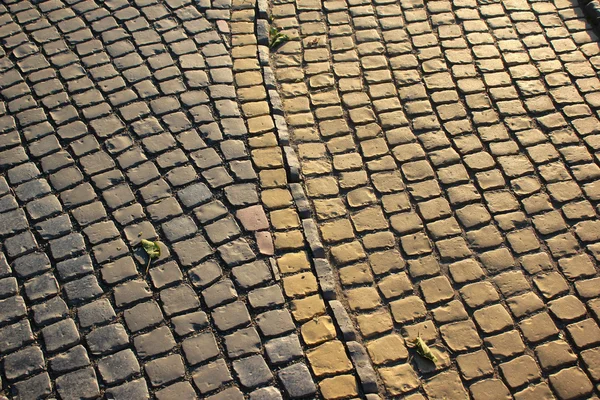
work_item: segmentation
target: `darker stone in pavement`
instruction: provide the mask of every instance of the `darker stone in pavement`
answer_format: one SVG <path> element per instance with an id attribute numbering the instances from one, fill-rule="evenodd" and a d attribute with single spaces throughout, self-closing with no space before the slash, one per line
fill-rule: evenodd
<path id="1" fill-rule="evenodd" d="M 21 296 L 15 296 L 0 301 L 0 323 L 4 324 L 5 323 L 13 320 L 27 314 L 26 306 L 24 300 Z"/>
<path id="2" fill-rule="evenodd" d="M 4 249 L 9 258 L 13 258 L 36 249 L 38 245 L 33 235 L 29 230 L 20 234 L 15 235 L 10 237 L 4 241 Z"/>
<path id="3" fill-rule="evenodd" d="M 239 330 L 230 335 L 224 337 L 225 345 L 229 358 L 237 358 L 256 353 L 260 353 L 261 347 L 261 339 L 254 327 L 250 327 L 248 328 Z"/>
<path id="4" fill-rule="evenodd" d="M 161 386 L 174 381 L 184 376 L 185 372 L 185 368 L 182 360 L 180 354 L 175 354 L 153 360 L 145 364 L 144 368 L 150 380 L 150 383 L 154 386 Z"/>
<path id="5" fill-rule="evenodd" d="M 245 398 L 241 391 L 237 388 L 235 387 L 231 387 L 217 394 L 207 397 L 206 396 L 206 400 L 244 400 Z"/>
<path id="6" fill-rule="evenodd" d="M 45 372 L 35 376 L 26 380 L 21 381 L 14 384 L 12 392 L 16 399 L 38 399 L 45 398 L 51 394 L 52 392 L 51 382 L 48 374 Z"/>
<path id="7" fill-rule="evenodd" d="M 250 393 L 249 398 L 251 400 L 283 400 L 280 392 L 276 387 L 269 386 L 269 387 L 258 389 Z"/>
<path id="8" fill-rule="evenodd" d="M 258 203 L 258 195 L 256 187 L 254 184 L 235 184 L 237 185 L 232 185 L 225 188 L 225 195 L 228 201 L 234 206 L 246 206 Z"/>
<path id="9" fill-rule="evenodd" d="M 189 286 L 184 284 L 173 288 L 165 289 L 160 292 L 160 298 L 164 311 L 167 316 L 170 316 L 198 308 L 200 305 L 199 299 L 193 289 Z"/>
<path id="10" fill-rule="evenodd" d="M 0 328 L 0 352 L 5 353 L 15 350 L 32 341 L 33 341 L 34 337 L 28 320 L 22 320 L 17 323 Z"/>
<path id="11" fill-rule="evenodd" d="M 125 311 L 123 315 L 128 328 L 132 332 L 136 332 L 161 323 L 164 319 L 161 311 L 157 303 L 153 300 L 139 304 Z"/>
<path id="12" fill-rule="evenodd" d="M 31 346 L 8 355 L 4 359 L 4 367 L 5 375 L 8 380 L 14 380 L 23 378 L 43 369 L 45 365 L 43 353 L 40 348 L 36 346 Z"/>
<path id="13" fill-rule="evenodd" d="M 187 272 L 191 282 L 195 287 L 200 288 L 206 287 L 216 281 L 222 275 L 222 271 L 220 267 L 217 262 L 210 260 L 201 264 L 196 267 L 191 269 Z"/>
<path id="14" fill-rule="evenodd" d="M 193 388 L 189 382 L 183 381 L 185 382 L 179 382 L 160 390 L 155 393 L 157 400 L 193 400 L 197 399 L 197 395 Z"/>
<path id="15" fill-rule="evenodd" d="M 316 387 L 308 369 L 304 363 L 298 363 L 282 369 L 278 372 L 278 376 L 284 387 L 288 395 L 292 398 L 302 397 L 312 395 L 316 392 Z"/>
<path id="16" fill-rule="evenodd" d="M 93 368 L 89 367 L 84 369 L 69 373 L 56 378 L 56 389 L 61 398 L 65 400 L 73 400 L 96 399 L 100 394 L 96 375 Z"/>
<path id="17" fill-rule="evenodd" d="M 55 373 L 63 373 L 83 367 L 89 365 L 90 361 L 86 350 L 82 345 L 78 345 L 63 353 L 58 354 L 49 360 L 50 369 Z"/>
<path id="18" fill-rule="evenodd" d="M 184 206 L 189 208 L 193 208 L 199 205 L 208 201 L 212 197 L 212 193 L 206 185 L 202 183 L 198 183 L 187 187 L 177 192 L 177 195 Z"/>
<path id="19" fill-rule="evenodd" d="M 204 227 L 206 233 L 211 243 L 218 245 L 225 242 L 232 240 L 234 238 L 239 236 L 241 232 L 237 224 L 233 218 L 228 216 L 210 224 Z"/>
<path id="20" fill-rule="evenodd" d="M 116 317 L 115 311 L 108 299 L 104 298 L 85 305 L 78 308 L 77 313 L 79 326 L 85 329 L 95 325 L 104 323 L 110 321 Z"/>
<path id="21" fill-rule="evenodd" d="M 38 223 L 33 227 L 43 240 L 50 240 L 65 235 L 73 229 L 70 219 L 67 215 L 61 215 Z"/>
<path id="22" fill-rule="evenodd" d="M 127 379 L 140 371 L 140 367 L 134 353 L 129 349 L 127 349 L 98 360 L 97 365 L 98 370 L 104 382 L 110 385 Z"/>
<path id="23" fill-rule="evenodd" d="M 173 245 L 173 249 L 181 263 L 182 266 L 191 266 L 201 261 L 213 253 L 212 249 L 210 246 L 202 236 L 196 236 L 196 237 L 183 241 L 177 243 Z"/>
<path id="24" fill-rule="evenodd" d="M 171 322 L 173 326 L 173 330 L 179 337 L 184 336 L 198 331 L 204 328 L 208 325 L 208 319 L 206 313 L 201 311 L 194 312 L 178 316 L 172 318 Z"/>
<path id="25" fill-rule="evenodd" d="M 232 273 L 237 285 L 245 289 L 248 289 L 268 281 L 272 278 L 271 271 L 270 269 L 263 260 L 258 260 L 253 262 L 241 265 L 232 269 Z"/>
<path id="26" fill-rule="evenodd" d="M 117 323 L 97 328 L 86 336 L 86 342 L 91 353 L 95 355 L 110 354 L 128 345 L 129 341 L 129 338 L 125 329 L 120 323 Z"/>
<path id="27" fill-rule="evenodd" d="M 89 275 L 71 282 L 66 283 L 62 285 L 69 303 L 78 303 L 84 301 L 90 300 L 103 294 L 103 291 L 99 285 L 95 275 Z"/>
<path id="28" fill-rule="evenodd" d="M 217 389 L 223 385 L 231 381 L 232 379 L 231 375 L 224 360 L 222 358 L 200 367 L 194 372 L 192 376 L 194 383 L 200 392 L 204 394 Z"/>
<path id="29" fill-rule="evenodd" d="M 53 352 L 67 348 L 79 342 L 80 337 L 75 324 L 73 320 L 69 318 L 58 322 L 52 325 L 43 328 L 41 332 L 44 340 L 46 351 Z"/>
<path id="30" fill-rule="evenodd" d="M 198 230 L 197 226 L 191 218 L 187 216 L 182 216 L 170 220 L 162 224 L 162 229 L 167 241 L 171 242 L 175 242 L 191 236 L 195 234 Z"/>
<path id="31" fill-rule="evenodd" d="M 17 259 L 12 263 L 12 267 L 19 277 L 25 278 L 32 275 L 37 274 L 43 271 L 50 269 L 51 267 L 50 261 L 47 256 L 43 253 L 32 253 L 21 257 Z"/>
<path id="32" fill-rule="evenodd" d="M 52 256 L 56 260 L 60 260 L 66 258 L 75 254 L 81 251 L 85 250 L 85 245 L 84 240 L 82 235 L 78 233 L 73 233 L 69 235 L 59 239 L 55 239 L 50 241 L 50 248 Z"/>
<path id="33" fill-rule="evenodd" d="M 237 360 L 233 362 L 233 367 L 242 385 L 247 388 L 250 388 L 265 384 L 272 379 L 272 374 L 264 359 L 260 355 L 257 355 L 246 358 Z"/>
<path id="34" fill-rule="evenodd" d="M 143 379 L 138 379 L 133 381 L 127 382 L 119 386 L 111 388 L 106 390 L 106 395 L 110 394 L 116 400 L 131 400 L 135 399 L 144 400 L 150 398 L 148 391 L 145 380 Z M 183 399 L 177 399 L 180 400 L 185 400 Z M 105 397 L 108 399 L 108 396 Z"/>
<path id="35" fill-rule="evenodd" d="M 252 308 L 256 309 L 263 308 L 269 308 L 278 305 L 282 305 L 284 302 L 284 298 L 280 287 L 276 285 L 267 287 L 255 289 L 248 294 L 248 300 Z"/>
<path id="36" fill-rule="evenodd" d="M 133 342 L 137 355 L 141 358 L 147 358 L 170 351 L 170 350 L 177 345 L 169 328 L 165 326 L 162 326 L 148 333 L 140 335 L 134 338 Z"/>
<path id="37" fill-rule="evenodd" d="M 17 281 L 14 277 L 10 277 L 8 278 L 0 279 L 0 298 L 4 298 L 16 295 L 18 292 L 18 285 Z"/>
<path id="38" fill-rule="evenodd" d="M 146 282 L 141 280 L 132 280 L 115 287 L 113 293 L 116 306 L 121 307 L 134 303 L 138 301 L 152 297 L 152 293 L 149 288 Z"/>
<path id="39" fill-rule="evenodd" d="M 43 326 L 47 324 L 61 319 L 65 317 L 68 313 L 68 309 L 66 304 L 61 297 L 57 296 L 42 303 L 34 305 L 31 308 L 33 312 L 33 318 L 35 323 L 39 326 Z"/>
<path id="40" fill-rule="evenodd" d="M 303 353 L 301 344 L 296 334 L 290 334 L 292 335 L 273 339 L 265 343 L 265 347 L 266 353 L 270 362 L 275 365 L 282 364 L 286 364 L 295 359 L 302 357 Z"/>
<path id="41" fill-rule="evenodd" d="M 182 342 L 182 348 L 187 362 L 191 365 L 195 365 L 217 356 L 221 353 L 220 352 L 213 334 L 209 331 L 207 331 L 186 339 Z"/>
<path id="42" fill-rule="evenodd" d="M 28 228 L 28 222 L 22 209 L 16 209 L 18 210 L 11 211 L 1 214 L 1 217 L 3 222 L 0 226 L 0 236 L 14 235 L 17 232 L 22 231 Z"/>
<path id="43" fill-rule="evenodd" d="M 29 300 L 33 301 L 45 298 L 58 293 L 59 289 L 58 284 L 52 273 L 49 272 L 30 279 L 24 283 L 25 292 Z"/>
<path id="44" fill-rule="evenodd" d="M 252 260 L 256 257 L 246 240 L 242 238 L 240 238 L 225 244 L 218 247 L 218 251 L 220 255 L 225 262 L 229 266 L 233 266 L 238 265 Z"/>
<path id="45" fill-rule="evenodd" d="M 208 307 L 211 308 L 215 307 L 234 300 L 238 298 L 238 296 L 233 284 L 229 279 L 225 279 L 212 285 L 206 289 L 202 291 L 202 295 L 205 302 Z"/>
<path id="46" fill-rule="evenodd" d="M 215 325 L 220 331 L 224 331 L 246 325 L 250 322 L 250 316 L 244 303 L 240 301 L 236 301 L 227 305 L 214 309 L 212 315 Z"/>
<path id="47" fill-rule="evenodd" d="M 263 335 L 268 337 L 273 336 L 277 336 L 295 329 L 295 326 L 289 311 L 285 309 L 277 310 L 268 311 L 259 315 L 256 319 L 259 328 Z"/>

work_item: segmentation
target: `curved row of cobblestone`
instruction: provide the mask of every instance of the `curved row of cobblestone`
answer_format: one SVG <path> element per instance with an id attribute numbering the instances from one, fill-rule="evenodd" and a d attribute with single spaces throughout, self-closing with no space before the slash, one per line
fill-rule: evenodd
<path id="1" fill-rule="evenodd" d="M 406 398 L 573 398 L 593 396 L 600 378 L 596 367 L 600 341 L 597 262 L 600 257 L 598 211 L 600 173 L 598 151 L 599 40 L 579 8 L 571 1 L 487 1 L 351 0 L 345 1 L 277 0 L 272 5 L 273 24 L 293 39 L 279 48 L 273 60 L 293 145 L 300 156 L 302 174 L 331 263 L 338 269 L 338 284 L 388 395 Z M 434 366 L 417 357 L 410 357 L 405 344 L 419 335 L 431 345 L 440 362 Z"/>
<path id="2" fill-rule="evenodd" d="M 131 399 L 234 398 L 268 399 L 327 395 L 341 382 L 352 385 L 354 368 L 337 333 L 331 315 L 320 296 L 290 192 L 263 82 L 254 32 L 255 8 L 252 2 L 131 1 L 117 0 L 104 2 L 51 0 L 44 2 L 8 1 L 0 16 L 2 113 L 0 143 L 0 236 L 3 240 L 1 262 L 0 339 L 4 393 L 26 400 L 58 395 L 62 399 L 97 398 Z M 142 238 L 162 241 L 162 256 L 146 270 L 147 259 L 139 245 Z"/>

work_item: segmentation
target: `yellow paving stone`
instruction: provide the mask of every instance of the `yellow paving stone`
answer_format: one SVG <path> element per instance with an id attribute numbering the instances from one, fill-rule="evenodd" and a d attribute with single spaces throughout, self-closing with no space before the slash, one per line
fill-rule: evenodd
<path id="1" fill-rule="evenodd" d="M 304 342 L 311 346 L 316 345 L 335 338 L 336 336 L 336 329 L 330 316 L 320 316 L 309 321 L 303 324 L 301 328 L 301 332 Z"/>
<path id="2" fill-rule="evenodd" d="M 284 277 L 282 280 L 284 289 L 286 296 L 293 298 L 296 297 L 302 297 L 316 292 L 318 289 L 316 278 L 312 272 L 305 272 L 307 273 L 302 273 Z"/>
<path id="3" fill-rule="evenodd" d="M 287 183 L 287 175 L 285 169 L 275 169 L 273 170 L 261 170 L 259 173 L 260 184 L 262 189 L 268 188 L 284 187 Z"/>
<path id="4" fill-rule="evenodd" d="M 279 229 L 285 229 L 296 228 L 300 226 L 300 221 L 297 213 L 295 210 L 288 208 L 289 209 L 276 210 L 271 212 L 270 215 L 271 222 L 274 228 Z"/>
<path id="5" fill-rule="evenodd" d="M 419 387 L 419 379 L 409 363 L 396 366 L 387 368 L 381 368 L 378 370 L 386 389 L 390 395 L 395 396 L 400 395 L 413 390 Z"/>
<path id="6" fill-rule="evenodd" d="M 292 314 L 296 321 L 301 322 L 308 320 L 316 316 L 321 315 L 325 313 L 325 304 L 321 298 L 318 294 L 299 299 L 293 300 L 291 304 Z"/>
<path id="7" fill-rule="evenodd" d="M 252 155 L 252 159 L 256 166 L 261 169 L 283 167 L 283 159 L 280 147 L 271 147 L 269 148 L 265 148 L 253 150 L 251 153 Z"/>
<path id="8" fill-rule="evenodd" d="M 286 189 L 271 189 L 267 190 L 263 190 L 261 193 L 261 198 L 263 203 L 267 209 L 275 209 L 287 207 L 292 204 L 292 197 L 290 192 Z"/>
<path id="9" fill-rule="evenodd" d="M 307 252 L 301 252 L 287 253 L 280 257 L 277 261 L 278 266 L 279 270 L 282 274 L 287 274 L 299 272 L 305 270 L 310 270 L 311 266 L 306 253 Z"/>
<path id="10" fill-rule="evenodd" d="M 304 247 L 304 238 L 303 233 L 299 230 L 290 230 L 292 231 L 278 232 L 274 232 L 275 239 L 274 243 L 277 250 L 281 250 L 300 249 Z"/>
<path id="11" fill-rule="evenodd" d="M 355 285 L 360 284 L 371 283 L 374 281 L 368 264 L 364 263 L 359 263 L 342 268 L 338 270 L 340 280 L 343 285 Z"/>
<path id="12" fill-rule="evenodd" d="M 319 228 L 320 229 L 322 238 L 325 243 L 333 243 L 349 239 L 353 239 L 355 236 L 352 227 L 350 223 L 347 219 L 339 219 L 334 221 L 321 224 Z"/>
<path id="13" fill-rule="evenodd" d="M 365 258 L 366 254 L 362 246 L 359 241 L 355 241 L 350 243 L 339 245 L 331 248 L 331 253 L 336 264 L 341 265 L 347 264 L 351 262 L 357 261 Z"/>
<path id="14" fill-rule="evenodd" d="M 372 361 L 377 365 L 386 364 L 406 359 L 408 356 L 408 352 L 403 339 L 400 335 L 393 333 L 366 343 L 366 347 Z"/>
<path id="15" fill-rule="evenodd" d="M 345 206 L 342 200 L 338 198 L 333 199 L 315 200 L 313 204 L 314 204 L 317 219 L 321 220 L 325 220 L 334 218 L 346 215 L 347 211 Z"/>
<path id="16" fill-rule="evenodd" d="M 358 314 L 356 318 L 361 333 L 364 338 L 390 331 L 393 327 L 393 322 L 390 314 L 388 310 L 383 308 L 372 313 L 366 314 Z"/>
<path id="17" fill-rule="evenodd" d="M 321 393 L 325 399 L 343 399 L 358 395 L 359 390 L 357 382 L 355 377 L 351 375 L 341 375 L 330 378 L 326 378 L 319 383 L 319 386 Z"/>
<path id="18" fill-rule="evenodd" d="M 381 300 L 379 295 L 376 289 L 372 287 L 361 287 L 363 288 L 350 289 L 345 291 L 346 298 L 347 298 L 350 309 L 354 311 L 364 311 L 371 310 L 377 308 L 381 304 Z"/>
<path id="19" fill-rule="evenodd" d="M 319 376 L 343 373 L 352 369 L 352 365 L 346 354 L 344 345 L 338 340 L 332 340 L 306 352 L 308 360 L 315 375 Z"/>

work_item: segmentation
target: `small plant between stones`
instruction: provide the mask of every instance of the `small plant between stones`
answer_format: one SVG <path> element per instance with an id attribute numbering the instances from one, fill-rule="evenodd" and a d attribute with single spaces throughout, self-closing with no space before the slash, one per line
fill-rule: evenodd
<path id="1" fill-rule="evenodd" d="M 286 42 L 289 41 L 289 37 L 286 33 L 282 33 L 275 27 L 271 27 L 269 31 L 269 49 L 273 49 Z"/>

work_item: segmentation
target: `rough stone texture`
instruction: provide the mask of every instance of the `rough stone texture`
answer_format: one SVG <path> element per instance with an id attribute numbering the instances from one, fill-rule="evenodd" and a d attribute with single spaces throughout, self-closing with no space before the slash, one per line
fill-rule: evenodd
<path id="1" fill-rule="evenodd" d="M 598 2 L 399 1 L 223 0 L 144 2 L 6 1 L 0 7 L 0 295 L 0 348 L 4 364 L 2 396 L 22 398 L 161 398 L 388 398 L 587 398 L 598 394 L 597 348 L 600 343 L 597 264 L 600 257 L 598 206 L 600 199 L 598 32 L 585 18 L 598 22 Z M 417 355 L 412 343 L 419 335 L 439 359 L 435 365 Z M 142 239 L 160 241 L 161 256 L 151 260 L 139 245 Z M 268 48 L 271 25 L 289 39 Z"/>

